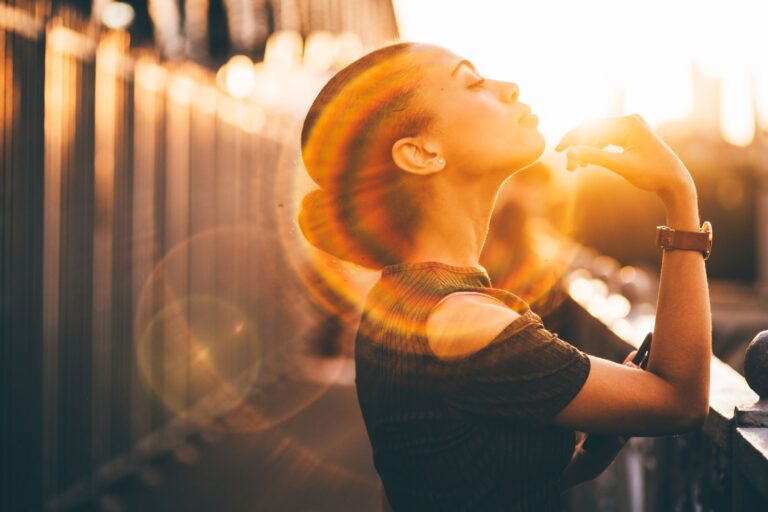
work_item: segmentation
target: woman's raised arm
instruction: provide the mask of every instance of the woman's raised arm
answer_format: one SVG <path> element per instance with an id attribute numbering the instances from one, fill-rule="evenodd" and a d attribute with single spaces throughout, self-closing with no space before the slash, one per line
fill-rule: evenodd
<path id="1" fill-rule="evenodd" d="M 591 356 L 591 372 L 581 391 L 556 417 L 556 423 L 583 431 L 643 435 L 652 435 L 685 431 L 700 425 L 708 412 L 710 359 L 711 355 L 711 316 L 708 286 L 703 256 L 699 252 L 676 250 L 663 253 L 652 350 L 646 372 Z M 634 115 L 591 123 L 568 132 L 556 149 L 566 150 L 569 171 L 588 163 L 605 167 L 617 173 L 639 188 L 657 193 L 665 205 L 668 227 L 692 232 L 700 229 L 696 190 L 693 180 L 682 162 L 639 116 Z M 602 149 L 608 145 L 624 147 L 624 153 L 607 152 Z"/>

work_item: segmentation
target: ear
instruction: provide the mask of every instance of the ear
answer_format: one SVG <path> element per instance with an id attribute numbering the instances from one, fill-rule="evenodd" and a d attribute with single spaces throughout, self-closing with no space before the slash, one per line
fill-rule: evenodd
<path id="1" fill-rule="evenodd" d="M 445 160 L 439 156 L 437 149 L 420 138 L 412 137 L 406 137 L 396 141 L 393 145 L 392 150 L 392 156 L 393 160 L 398 167 L 404 171 L 419 175 L 429 175 L 443 170 L 445 166 Z"/>

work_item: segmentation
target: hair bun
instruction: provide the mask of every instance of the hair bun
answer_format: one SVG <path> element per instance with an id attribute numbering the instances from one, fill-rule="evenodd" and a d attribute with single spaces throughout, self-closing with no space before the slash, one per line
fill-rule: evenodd
<path id="1" fill-rule="evenodd" d="M 339 201 L 324 190 L 318 189 L 310 192 L 304 197 L 298 219 L 299 228 L 308 241 L 315 247 L 340 259 L 354 263 L 358 265 L 377 270 L 381 268 L 382 264 L 367 256 L 355 242 L 354 238 L 348 233 L 349 227 L 341 219 L 339 213 Z"/>

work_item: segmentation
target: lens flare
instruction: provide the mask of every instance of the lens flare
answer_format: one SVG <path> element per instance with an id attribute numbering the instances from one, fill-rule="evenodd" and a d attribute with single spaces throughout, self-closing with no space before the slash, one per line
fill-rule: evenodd
<path id="1" fill-rule="evenodd" d="M 194 296 L 173 302 L 165 307 L 150 321 L 139 340 L 136 355 L 141 373 L 167 408 L 198 424 L 207 425 L 222 415 L 242 406 L 249 390 L 257 378 L 261 360 L 256 327 L 240 309 L 216 297 Z M 204 400 L 211 394 L 218 394 L 219 400 Z M 252 362 L 252 367 L 246 368 L 243 361 Z"/>
<path id="2" fill-rule="evenodd" d="M 308 340 L 317 333 L 320 321 L 315 307 L 304 297 L 306 293 L 279 256 L 274 237 L 258 226 L 219 226 L 181 241 L 165 254 L 146 278 L 137 302 L 134 329 L 136 336 L 134 343 L 137 366 L 148 388 L 168 410 L 189 421 L 211 429 L 246 432 L 268 429 L 296 415 L 323 395 L 344 370 L 343 365 L 325 367 L 322 381 L 304 378 L 301 373 Z"/>

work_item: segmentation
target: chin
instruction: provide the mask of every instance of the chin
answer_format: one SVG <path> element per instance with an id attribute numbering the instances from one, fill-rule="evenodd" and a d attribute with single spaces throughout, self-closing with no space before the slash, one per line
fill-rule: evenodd
<path id="1" fill-rule="evenodd" d="M 513 172 L 524 169 L 532 165 L 538 161 L 544 153 L 546 148 L 546 142 L 544 137 L 540 132 L 536 131 L 536 136 L 531 138 L 524 148 L 518 148 L 518 149 L 511 165 Z"/>
<path id="2" fill-rule="evenodd" d="M 544 153 L 546 149 L 546 141 L 544 135 L 537 131 L 538 137 L 538 143 L 536 146 L 535 157 L 531 163 L 531 164 L 537 161 L 541 158 Z"/>

